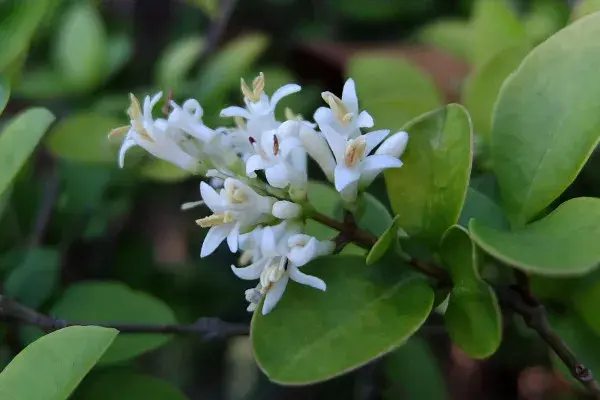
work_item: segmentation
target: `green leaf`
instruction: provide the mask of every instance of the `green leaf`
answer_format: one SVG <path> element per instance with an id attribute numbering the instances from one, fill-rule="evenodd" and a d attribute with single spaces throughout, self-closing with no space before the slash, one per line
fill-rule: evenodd
<path id="1" fill-rule="evenodd" d="M 24 399 L 63 400 L 67 398 L 111 344 L 119 332 L 114 329 L 91 326 L 73 326 L 50 333 L 29 345 L 21 352 L 13 360 L 0 374 L 0 399 Z"/>
<path id="2" fill-rule="evenodd" d="M 43 304 L 49 297 L 55 289 L 58 282 L 60 261 L 60 254 L 58 250 L 53 248 L 34 248 L 27 253 L 24 261 L 13 270 L 8 276 L 4 284 L 4 293 L 8 296 L 31 308 L 37 308 Z"/>
<path id="3" fill-rule="evenodd" d="M 596 335 L 600 336 L 600 315 L 598 315 L 598 302 L 600 299 L 600 281 L 597 281 L 587 287 L 580 288 L 573 294 L 572 301 L 573 307 L 581 317 L 586 324 L 593 330 Z"/>
<path id="4" fill-rule="evenodd" d="M 121 372 L 117 371 L 109 371 L 88 376 L 75 394 L 75 399 L 88 400 L 154 400 L 184 400 L 188 398 L 178 389 L 167 382 L 156 378 L 126 371 Z"/>
<path id="5" fill-rule="evenodd" d="M 384 398 L 392 400 L 400 399 L 417 400 L 427 399 L 432 400 L 443 400 L 449 398 L 446 385 L 440 364 L 427 342 L 423 339 L 413 336 L 404 344 L 385 358 L 385 373 L 392 387 L 384 391 Z"/>
<path id="6" fill-rule="evenodd" d="M 457 222 L 466 196 L 471 168 L 472 148 L 472 130 L 469 115 L 461 105 L 451 104 L 445 107 L 426 114 L 408 123 L 404 129 L 410 134 L 407 149 L 402 158 L 404 163 L 402 168 L 384 171 L 388 195 L 394 214 L 399 216 L 398 223 L 410 236 L 436 246 L 447 228 Z"/>
<path id="7" fill-rule="evenodd" d="M 14 89 L 15 95 L 26 99 L 54 99 L 60 97 L 65 97 L 71 95 L 75 92 L 62 75 L 48 66 L 42 66 L 29 71 L 25 71 L 17 86 Z"/>
<path id="8" fill-rule="evenodd" d="M 217 97 L 226 93 L 232 89 L 238 87 L 240 78 L 244 73 L 258 58 L 265 50 L 269 43 L 268 39 L 265 35 L 254 34 L 241 37 L 232 41 L 225 46 L 214 56 L 207 61 L 197 79 L 197 94 L 199 101 L 204 103 L 212 98 Z"/>
<path id="9" fill-rule="evenodd" d="M 205 41 L 203 37 L 199 36 L 190 36 L 171 43 L 164 51 L 158 61 L 156 66 L 155 79 L 159 86 L 165 88 L 173 88 L 177 93 L 177 87 L 185 81 L 204 49 L 205 45 Z"/>
<path id="10" fill-rule="evenodd" d="M 10 95 L 10 84 L 7 79 L 3 76 L 0 75 L 0 113 L 1 115 L 5 107 L 8 102 Z"/>
<path id="11" fill-rule="evenodd" d="M 378 129 L 389 129 L 393 131 L 399 129 L 411 119 L 442 105 L 442 101 L 439 93 L 431 78 L 407 61 L 398 57 L 378 55 L 365 52 L 352 57 L 348 64 L 348 75 L 354 78 L 361 109 L 368 109 L 374 119 Z"/>
<path id="12" fill-rule="evenodd" d="M 491 138 L 493 109 L 501 87 L 506 78 L 516 69 L 529 50 L 529 47 L 521 46 L 517 46 L 504 49 L 495 54 L 470 76 L 463 87 L 462 99 L 471 116 L 475 132 L 480 135 L 488 145 Z"/>
<path id="13" fill-rule="evenodd" d="M 492 289 L 480 278 L 477 257 L 477 250 L 468 233 L 464 228 L 456 226 L 449 229 L 444 236 L 441 246 L 440 254 L 452 277 L 453 285 L 446 311 L 444 315 L 446 328 L 451 338 L 465 353 L 474 358 L 485 358 L 495 353 L 500 345 L 502 336 L 501 315 L 496 296 Z"/>
<path id="14" fill-rule="evenodd" d="M 113 129 L 123 124 L 120 120 L 114 117 L 95 113 L 84 112 L 71 115 L 65 119 L 59 121 L 49 134 L 47 145 L 50 151 L 56 156 L 66 160 L 77 162 L 94 164 L 103 163 L 117 165 L 118 158 L 116 149 L 109 141 L 107 137 L 108 133 Z"/>
<path id="15" fill-rule="evenodd" d="M 159 159 L 153 158 L 146 161 L 141 168 L 140 171 L 141 176 L 149 180 L 168 183 L 180 182 L 190 177 L 193 173 L 182 169 L 166 161 Z"/>
<path id="16" fill-rule="evenodd" d="M 469 186 L 467 193 L 467 196 L 459 219 L 458 224 L 466 228 L 467 228 L 470 220 L 474 218 L 481 222 L 485 225 L 493 228 L 502 229 L 509 229 L 509 224 L 500 207 L 491 199 L 477 190 Z"/>
<path id="17" fill-rule="evenodd" d="M 396 216 L 385 231 L 379 235 L 378 239 L 371 249 L 367 255 L 366 260 L 366 265 L 371 265 L 377 262 L 384 256 L 388 249 L 394 242 L 397 238 L 398 229 L 397 222 L 400 216 Z"/>
<path id="18" fill-rule="evenodd" d="M 566 25 L 568 20 L 570 11 L 568 3 L 560 0 L 534 0 L 532 6 L 531 10 L 523 22 L 528 36 L 533 43 L 539 43 L 547 38 Z"/>
<path id="19" fill-rule="evenodd" d="M 55 41 L 55 46 L 53 50 L 53 57 L 56 68 L 62 75 L 71 87 L 84 90 L 94 87 L 104 76 L 107 65 L 107 39 L 104 25 L 101 16 L 95 6 L 89 1 L 80 1 L 72 4 L 63 15 Z"/>
<path id="20" fill-rule="evenodd" d="M 398 268 L 386 268 L 381 265 L 366 268 L 363 259 L 353 256 L 321 257 L 303 268 L 303 272 L 319 276 L 329 284 L 326 293 L 290 281 L 283 297 L 275 309 L 265 316 L 258 309 L 252 320 L 251 337 L 257 362 L 272 381 L 283 384 L 307 384 L 329 379 L 359 367 L 402 344 L 424 323 L 432 308 L 434 295 L 432 289 L 421 279 L 404 277 Z"/>
<path id="21" fill-rule="evenodd" d="M 54 121 L 54 117 L 51 112 L 43 108 L 31 108 L 12 118 L 4 129 L 0 137 L 0 194 L 5 191 L 11 182 L 31 155 L 50 124 Z"/>
<path id="22" fill-rule="evenodd" d="M 589 272 L 597 266 L 600 261 L 600 249 L 597 245 L 600 241 L 600 198 L 581 198 L 570 199 L 559 206 L 554 211 L 544 218 L 522 228 L 512 231 L 495 229 L 487 226 L 477 220 L 472 220 L 468 225 L 474 240 L 485 251 L 502 262 L 527 272 L 543 275 L 566 276 L 572 276 L 581 275 Z"/>
<path id="23" fill-rule="evenodd" d="M 424 43 L 448 52 L 456 57 L 463 59 L 469 59 L 473 43 L 473 38 L 471 26 L 465 20 L 446 18 L 448 19 L 438 19 L 426 25 L 418 31 L 417 36 L 420 42 Z"/>
<path id="24" fill-rule="evenodd" d="M 506 48 L 524 44 L 527 40 L 526 32 L 518 17 L 506 0 L 480 0 L 475 3 L 471 22 L 472 26 L 473 46 L 471 59 L 477 69 L 489 60 L 496 53 Z"/>
<path id="25" fill-rule="evenodd" d="M 393 218 L 387 208 L 374 196 L 369 193 L 364 193 L 361 199 L 363 203 L 362 207 L 362 212 L 357 222 L 358 226 L 369 231 L 374 235 L 379 236 L 383 234 L 391 224 Z"/>
<path id="26" fill-rule="evenodd" d="M 175 317 L 171 309 L 160 300 L 142 292 L 134 291 L 121 283 L 109 282 L 84 282 L 71 285 L 52 308 L 51 315 L 67 320 L 76 321 L 90 321 L 120 323 L 133 323 L 166 324 L 176 323 Z M 101 359 L 100 363 L 107 364 L 119 362 L 131 359 L 165 344 L 171 339 L 171 335 L 143 334 L 130 334 L 120 336 Z"/>
<path id="27" fill-rule="evenodd" d="M 492 162 L 505 206 L 513 225 L 521 226 L 534 217 L 562 193 L 573 181 L 598 142 L 600 131 L 600 113 L 595 112 L 600 108 L 600 80 L 595 78 L 600 67 L 600 41 L 596 40 L 600 33 L 600 13 L 585 18 L 563 29 L 533 50 L 524 60 L 520 67 L 505 82 L 500 93 L 494 115 L 492 142 Z"/>
<path id="28" fill-rule="evenodd" d="M 571 21 L 575 21 L 593 13 L 600 11 L 600 0 L 579 0 L 575 5 L 573 9 L 571 17 Z"/>
<path id="29" fill-rule="evenodd" d="M 111 77 L 121 70 L 130 58 L 132 53 L 133 47 L 132 40 L 127 34 L 119 34 L 108 38 L 106 52 L 106 70 L 104 73 L 104 80 Z"/>

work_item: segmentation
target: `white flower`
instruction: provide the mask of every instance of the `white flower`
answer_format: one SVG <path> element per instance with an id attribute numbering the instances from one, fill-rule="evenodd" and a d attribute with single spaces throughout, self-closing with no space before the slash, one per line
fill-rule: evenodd
<path id="1" fill-rule="evenodd" d="M 245 81 L 241 78 L 241 90 L 244 96 L 244 100 L 246 108 L 235 106 L 225 108 L 221 112 L 221 117 L 240 117 L 246 119 L 249 131 L 262 131 L 274 129 L 279 125 L 275 118 L 274 113 L 276 106 L 281 99 L 289 95 L 297 92 L 301 90 L 301 86 L 294 84 L 288 84 L 281 87 L 275 91 L 270 99 L 264 92 L 265 80 L 264 76 L 261 72 L 254 80 L 252 84 L 252 89 L 249 88 Z"/>
<path id="2" fill-rule="evenodd" d="M 238 237 L 241 230 L 246 230 L 260 223 L 270 219 L 272 207 L 275 199 L 271 197 L 261 196 L 248 186 L 232 178 L 227 178 L 224 182 L 224 188 L 218 193 L 209 185 L 204 182 L 199 186 L 203 200 L 214 214 L 196 221 L 201 227 L 210 227 L 202 246 L 201 257 L 209 256 L 227 237 L 227 243 L 231 252 L 238 252 Z"/>
<path id="3" fill-rule="evenodd" d="M 408 141 L 408 136 L 407 132 L 401 131 L 394 134 L 385 139 L 375 152 L 374 155 L 381 155 L 390 156 L 396 158 L 400 158 L 403 154 L 406 148 Z M 374 170 L 367 171 L 362 174 L 360 181 L 360 186 L 364 187 L 368 187 L 373 181 L 379 173 L 378 169 L 372 169 Z"/>
<path id="4" fill-rule="evenodd" d="M 300 271 L 301 267 L 313 259 L 322 255 L 329 254 L 333 249 L 333 242 L 320 242 L 310 236 L 300 234 L 295 227 L 283 223 L 276 227 L 265 227 L 262 231 L 260 247 L 261 258 L 244 268 L 231 267 L 235 274 L 242 279 L 249 280 L 259 279 L 260 283 L 255 289 L 261 296 L 255 292 L 246 291 L 246 297 L 250 302 L 249 310 L 253 311 L 261 297 L 265 296 L 262 311 L 263 315 L 269 313 L 280 300 L 290 279 L 299 283 L 324 291 L 327 289 L 324 281 L 316 277 L 305 274 Z M 283 235 L 277 235 L 276 231 L 282 226 L 286 227 Z"/>
<path id="5" fill-rule="evenodd" d="M 323 107 L 318 108 L 313 116 L 321 129 L 323 125 L 331 126 L 339 133 L 348 138 L 357 138 L 361 133 L 359 128 L 371 128 L 375 124 L 370 114 L 366 111 L 359 112 L 359 106 L 355 88 L 355 84 L 352 79 L 348 79 L 344 85 L 341 99 L 336 96 L 332 93 L 327 91 L 322 93 L 322 97 L 329 106 L 329 108 Z"/>
<path id="6" fill-rule="evenodd" d="M 293 219 L 298 218 L 302 215 L 303 209 L 299 204 L 288 201 L 282 200 L 283 201 L 278 201 L 274 203 L 272 210 L 272 214 L 277 218 L 282 219 Z"/>
<path id="7" fill-rule="evenodd" d="M 327 142 L 323 135 L 310 127 L 305 126 L 300 128 L 299 137 L 305 150 L 317 163 L 325 174 L 329 181 L 333 182 L 334 178 L 334 172 L 336 164 L 335 160 Z"/>
<path id="8" fill-rule="evenodd" d="M 362 174 L 368 174 L 368 177 L 375 176 L 385 169 L 390 168 L 397 168 L 402 166 L 402 162 L 398 159 L 394 157 L 386 155 L 369 155 L 375 147 L 381 143 L 389 134 L 389 130 L 380 130 L 371 132 L 353 139 L 348 140 L 330 127 L 324 124 L 321 129 L 331 149 L 336 161 L 336 165 L 334 173 L 334 185 L 345 201 L 351 202 L 355 201 L 361 180 Z"/>
<path id="9" fill-rule="evenodd" d="M 135 96 L 130 94 L 131 104 L 127 111 L 131 121 L 131 125 L 118 128 L 112 131 L 109 136 L 127 133 L 119 152 L 119 166 L 123 167 L 126 153 L 129 149 L 137 145 L 143 148 L 154 156 L 178 166 L 183 169 L 194 172 L 200 172 L 205 169 L 200 160 L 189 154 L 182 148 L 181 143 L 185 138 L 183 132 L 175 127 L 169 125 L 167 121 L 163 119 L 154 120 L 152 116 L 152 109 L 161 98 L 162 91 L 151 98 L 147 96 L 144 101 L 143 110 Z"/>

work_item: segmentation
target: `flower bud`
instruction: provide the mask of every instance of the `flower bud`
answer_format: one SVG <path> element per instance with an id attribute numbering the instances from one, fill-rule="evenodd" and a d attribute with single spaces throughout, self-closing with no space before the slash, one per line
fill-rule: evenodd
<path id="1" fill-rule="evenodd" d="M 329 181 L 333 182 L 334 178 L 334 172 L 336 164 L 335 160 L 327 142 L 323 136 L 310 127 L 303 125 L 300 129 L 299 137 L 308 154 L 317 162 Z"/>
<path id="2" fill-rule="evenodd" d="M 400 158 L 404 152 L 406 148 L 408 140 L 408 136 L 407 132 L 402 131 L 388 137 L 378 148 L 375 153 L 377 155 L 388 155 L 396 158 Z"/>
<path id="3" fill-rule="evenodd" d="M 272 213 L 276 218 L 283 219 L 292 219 L 297 218 L 301 216 L 303 211 L 302 207 L 298 204 L 288 201 L 283 200 L 275 202 L 272 208 Z"/>

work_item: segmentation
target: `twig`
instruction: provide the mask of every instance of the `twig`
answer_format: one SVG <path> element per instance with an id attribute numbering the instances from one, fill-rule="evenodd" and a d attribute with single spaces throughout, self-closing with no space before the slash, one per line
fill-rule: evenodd
<path id="1" fill-rule="evenodd" d="M 158 334 L 194 334 L 201 335 L 205 340 L 235 336 L 246 335 L 249 333 L 249 325 L 241 323 L 232 323 L 223 321 L 217 318 L 207 317 L 201 318 L 192 324 L 137 324 L 115 323 L 93 322 L 71 322 L 51 317 L 40 313 L 8 297 L 0 295 L 0 316 L 13 319 L 17 322 L 36 326 L 45 331 L 52 331 L 71 326 L 99 326 L 113 328 L 117 329 L 123 334 L 145 333 Z"/>
<path id="2" fill-rule="evenodd" d="M 344 222 L 340 222 L 330 217 L 314 211 L 311 216 L 316 221 L 335 229 L 344 235 L 345 240 L 352 242 L 365 249 L 368 250 L 376 243 L 377 239 L 376 237 L 368 232 L 358 228 L 354 220 L 348 217 L 349 213 L 346 213 Z"/>

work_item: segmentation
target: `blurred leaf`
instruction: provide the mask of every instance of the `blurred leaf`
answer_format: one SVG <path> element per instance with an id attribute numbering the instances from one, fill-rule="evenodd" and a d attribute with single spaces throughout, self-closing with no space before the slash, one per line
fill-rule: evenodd
<path id="1" fill-rule="evenodd" d="M 0 72 L 4 73 L 13 64 L 23 57 L 29 46 L 32 37 L 36 29 L 42 20 L 47 9 L 55 0 L 31 0 L 29 1 L 21 1 L 15 2 L 9 15 L 5 16 L 0 26 L 0 58 Z"/>
<path id="2" fill-rule="evenodd" d="M 536 275 L 531 275 L 529 278 L 530 286 L 532 291 L 539 300 L 552 300 L 563 303 L 570 301 L 574 292 L 579 288 L 580 279 L 586 279 L 584 278 L 551 277 Z"/>
<path id="3" fill-rule="evenodd" d="M 433 291 L 423 280 L 403 276 L 398 268 L 385 268 L 381 265 L 366 268 L 363 259 L 353 256 L 336 256 L 317 259 L 303 268 L 303 272 L 320 277 L 327 282 L 328 288 L 325 293 L 290 281 L 283 297 L 275 309 L 265 316 L 258 310 L 253 314 L 251 339 L 258 364 L 272 381 L 282 384 L 305 384 L 326 380 L 350 371 L 391 350 L 405 341 L 423 324 L 430 312 L 433 304 Z"/>
<path id="4" fill-rule="evenodd" d="M 151 158 L 146 161 L 140 169 L 140 173 L 142 177 L 152 181 L 164 182 L 171 183 L 180 182 L 190 177 L 193 173 L 182 169 L 166 161 L 155 158 Z"/>
<path id="5" fill-rule="evenodd" d="M 53 58 L 57 69 L 72 88 L 86 90 L 93 87 L 102 80 L 107 69 L 108 44 L 104 25 L 101 16 L 95 6 L 89 1 L 79 1 L 73 3 L 66 11 L 63 16 L 54 43 Z"/>
<path id="6" fill-rule="evenodd" d="M 88 376 L 75 394 L 74 399 L 89 400 L 184 400 L 188 398 L 178 389 L 167 382 L 156 378 L 126 371 L 109 371 Z"/>
<path id="7" fill-rule="evenodd" d="M 14 89 L 16 96 L 28 99 L 54 99 L 71 95 L 75 93 L 73 89 L 61 74 L 57 72 L 49 66 L 42 66 L 29 71 L 25 71 L 22 78 L 19 83 Z"/>
<path id="8" fill-rule="evenodd" d="M 393 218 L 387 208 L 374 196 L 368 193 L 362 194 L 363 210 L 357 222 L 360 227 L 367 230 L 378 237 L 390 226 Z"/>
<path id="9" fill-rule="evenodd" d="M 478 69 L 471 74 L 463 86 L 462 101 L 470 113 L 475 133 L 481 136 L 488 146 L 491 140 L 492 122 L 492 118 L 495 104 L 502 85 L 506 78 L 518 67 L 522 60 L 529 51 L 529 47 L 521 46 L 505 48 L 494 55 Z"/>
<path id="10" fill-rule="evenodd" d="M 59 251 L 54 248 L 45 248 L 41 247 L 31 249 L 27 254 L 23 262 L 10 272 L 4 284 L 4 293 L 8 296 L 31 308 L 37 308 L 43 304 L 51 295 L 56 287 L 59 279 L 60 255 Z"/>
<path id="11" fill-rule="evenodd" d="M 505 82 L 499 95 L 494 114 L 492 142 L 492 163 L 509 218 L 515 226 L 521 226 L 534 217 L 562 193 L 574 180 L 598 142 L 600 131 L 600 81 L 596 79 L 600 64 L 600 13 L 581 20 L 562 30 L 534 49 L 525 59 L 519 68 Z"/>
<path id="12" fill-rule="evenodd" d="M 348 75 L 354 78 L 361 109 L 366 109 L 373 115 L 377 129 L 385 129 L 398 130 L 411 119 L 442 105 L 440 95 L 435 85 L 429 76 L 405 60 L 397 57 L 362 53 L 351 58 L 347 67 Z"/>
<path id="13" fill-rule="evenodd" d="M 472 130 L 469 115 L 461 105 L 451 104 L 445 107 L 426 114 L 408 123 L 404 129 L 410 134 L 407 149 L 403 156 L 404 166 L 400 168 L 385 171 L 385 178 L 388 195 L 394 213 L 400 217 L 398 223 L 410 236 L 436 247 L 445 231 L 458 221 L 466 196 L 471 168 L 471 155 Z"/>
<path id="14" fill-rule="evenodd" d="M 119 72 L 124 66 L 130 58 L 133 48 L 132 40 L 127 34 L 122 34 L 107 38 L 106 69 L 104 73 L 105 78 L 108 78 Z"/>
<path id="15" fill-rule="evenodd" d="M 205 14 L 211 18 L 211 19 L 219 17 L 219 0 L 185 0 L 185 2 L 189 4 L 197 7 L 202 10 Z"/>
<path id="16" fill-rule="evenodd" d="M 176 323 L 175 317 L 171 309 L 160 300 L 146 293 L 134 291 L 121 283 L 111 282 L 81 282 L 70 286 L 52 308 L 51 314 L 59 318 L 74 321 L 90 321 L 120 323 L 133 323 L 166 324 Z M 103 364 L 109 364 L 129 360 L 163 345 L 171 339 L 171 335 L 143 334 L 128 334 L 118 337 L 99 362 Z"/>
<path id="17" fill-rule="evenodd" d="M 440 254 L 452 277 L 453 285 L 446 311 L 444 315 L 446 328 L 453 342 L 472 358 L 486 358 L 494 354 L 500 345 L 502 337 L 502 319 L 497 299 L 492 289 L 480 277 L 476 249 L 468 233 L 464 228 L 456 226 L 449 229 L 444 236 L 441 246 Z"/>
<path id="18" fill-rule="evenodd" d="M 117 94 L 109 94 L 103 95 L 96 100 L 94 104 L 90 107 L 89 111 L 92 112 L 103 115 L 114 115 L 123 116 L 125 112 L 129 106 L 129 100 L 128 96 L 124 96 L 121 92 Z"/>
<path id="19" fill-rule="evenodd" d="M 158 86 L 164 89 L 172 88 L 176 94 L 179 88 L 187 79 L 189 75 L 199 58 L 205 47 L 205 41 L 203 37 L 199 36 L 189 36 L 170 43 L 168 47 L 163 52 L 157 62 L 155 73 L 155 79 Z"/>
<path id="20" fill-rule="evenodd" d="M 62 191 L 59 205 L 62 211 L 72 214 L 79 214 L 94 211 L 95 214 L 103 203 L 104 194 L 111 180 L 114 169 L 103 165 L 87 164 L 65 160 L 61 160 L 60 165 L 60 174 Z"/>
<path id="21" fill-rule="evenodd" d="M 127 197 L 119 197 L 111 201 L 106 202 L 91 215 L 82 235 L 83 239 L 100 239 L 105 235 L 110 223 L 116 218 L 121 216 L 126 213 L 131 209 L 132 203 L 131 198 Z"/>
<path id="22" fill-rule="evenodd" d="M 0 374 L 0 399 L 28 399 L 63 400 L 67 398 L 106 350 L 119 332 L 114 329 L 91 326 L 72 326 L 50 333 L 29 345 L 20 353 L 14 359 Z M 35 376 L 35 384 L 32 384 L 32 376 Z"/>
<path id="23" fill-rule="evenodd" d="M 368 253 L 366 259 L 366 264 L 371 265 L 375 263 L 381 259 L 385 254 L 389 248 L 394 242 L 397 238 L 398 227 L 395 222 L 400 218 L 397 215 L 391 222 L 389 226 L 384 232 L 380 234 L 376 242 Z"/>
<path id="24" fill-rule="evenodd" d="M 230 91 L 232 89 L 238 87 L 240 80 L 244 73 L 258 58 L 265 50 L 269 43 L 268 37 L 258 34 L 254 34 L 237 38 L 228 43 L 215 55 L 207 60 L 196 81 L 196 92 L 199 100 L 203 103 Z"/>
<path id="25" fill-rule="evenodd" d="M 0 115 L 1 115 L 9 99 L 10 95 L 10 85 L 6 78 L 4 76 L 0 75 Z"/>
<path id="26" fill-rule="evenodd" d="M 439 19 L 427 24 L 418 31 L 417 36 L 420 42 L 427 44 L 445 51 L 461 59 L 469 59 L 471 54 L 471 49 L 473 45 L 473 37 L 471 27 L 467 21 L 456 19 Z"/>
<path id="27" fill-rule="evenodd" d="M 569 4 L 561 0 L 534 0 L 532 6 L 530 13 L 526 17 L 523 22 L 528 36 L 533 43 L 538 43 L 544 40 L 566 25 L 569 17 Z"/>
<path id="28" fill-rule="evenodd" d="M 117 165 L 117 151 L 110 143 L 107 136 L 111 130 L 123 124 L 121 120 L 110 116 L 95 113 L 83 112 L 82 113 L 74 114 L 58 122 L 49 134 L 47 145 L 50 151 L 56 156 L 66 160 L 77 162 L 95 164 L 99 164 L 103 163 Z"/>
<path id="29" fill-rule="evenodd" d="M 13 117 L 5 127 L 3 131 L 0 135 L 0 194 L 4 192 L 35 149 L 38 143 L 51 123 L 55 120 L 51 112 L 43 108 L 31 108 Z"/>
<path id="30" fill-rule="evenodd" d="M 432 0 L 421 0 L 417 2 L 392 1 L 386 0 L 373 0 L 366 6 L 364 0 L 335 0 L 330 3 L 335 11 L 344 17 L 351 18 L 361 21 L 387 21 L 396 19 L 401 17 L 417 15 L 426 11 L 432 6 Z"/>
<path id="31" fill-rule="evenodd" d="M 576 2 L 571 15 L 571 22 L 575 21 L 586 16 L 596 12 L 600 11 L 600 0 L 581 0 Z"/>
<path id="32" fill-rule="evenodd" d="M 404 344 L 385 358 L 385 373 L 392 387 L 384 392 L 384 399 L 433 400 L 443 400 L 449 398 L 443 374 L 438 361 L 427 342 L 420 338 L 413 336 Z"/>
<path id="33" fill-rule="evenodd" d="M 471 219 L 476 219 L 487 226 L 499 229 L 509 229 L 509 223 L 498 205 L 488 197 L 475 189 L 468 187 L 467 196 L 460 216 L 458 224 L 466 228 L 467 228 Z"/>
<path id="34" fill-rule="evenodd" d="M 598 315 L 598 301 L 600 301 L 600 281 L 597 281 L 584 288 L 579 288 L 574 294 L 572 301 L 573 307 L 587 325 L 591 328 L 594 333 L 600 337 L 600 315 Z"/>
<path id="35" fill-rule="evenodd" d="M 582 197 L 569 200 L 563 203 L 546 217 L 514 231 L 500 230 L 489 227 L 477 220 L 471 220 L 469 227 L 474 240 L 481 248 L 494 257 L 503 262 L 516 268 L 532 273 L 551 276 L 575 276 L 585 274 L 596 268 L 600 260 L 600 248 L 596 245 L 600 240 L 600 199 Z"/>
<path id="36" fill-rule="evenodd" d="M 525 30 L 518 17 L 506 0 L 480 0 L 474 3 L 474 7 L 472 19 L 472 29 L 473 44 L 471 60 L 477 69 L 483 65 L 494 55 L 498 52 L 506 48 L 525 44 L 527 39 Z"/>

